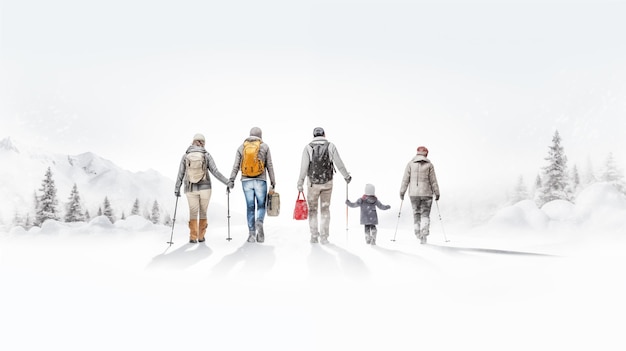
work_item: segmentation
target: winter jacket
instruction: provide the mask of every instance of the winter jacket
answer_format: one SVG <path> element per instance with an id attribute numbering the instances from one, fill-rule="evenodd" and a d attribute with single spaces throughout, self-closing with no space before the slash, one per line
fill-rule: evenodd
<path id="1" fill-rule="evenodd" d="M 375 195 L 364 195 L 354 203 L 346 199 L 346 205 L 354 208 L 360 206 L 361 209 L 360 214 L 360 224 L 365 225 L 378 225 L 378 218 L 376 209 L 377 207 L 382 210 L 387 210 L 391 206 L 382 204 Z"/>
<path id="2" fill-rule="evenodd" d="M 320 143 L 320 144 L 328 142 L 328 146 L 329 154 L 330 158 L 333 163 L 334 173 L 337 169 L 343 175 L 344 179 L 349 177 L 350 175 L 340 157 L 335 145 L 327 140 L 325 137 L 319 136 L 314 138 L 311 143 Z M 312 159 L 313 148 L 308 143 L 304 149 L 302 153 L 301 162 L 301 167 L 297 185 L 300 189 L 304 183 L 305 177 L 307 177 L 308 169 Z M 309 179 L 309 186 L 311 186 L 311 182 Z"/>
<path id="3" fill-rule="evenodd" d="M 184 192 L 187 193 L 187 192 L 211 189 L 211 180 L 209 174 L 210 171 L 216 178 L 226 185 L 228 183 L 228 179 L 223 175 L 219 171 L 211 155 L 206 151 L 204 147 L 194 145 L 190 145 L 188 148 L 182 158 L 180 164 L 175 188 L 175 192 L 178 192 L 183 182 L 185 183 Z M 199 182 L 194 184 L 189 182 L 186 178 L 186 154 L 196 151 L 201 152 L 205 154 L 205 159 L 207 167 L 207 173 L 205 178 Z"/>
<path id="4" fill-rule="evenodd" d="M 424 155 L 416 155 L 406 166 L 400 190 L 400 195 L 403 199 L 408 187 L 409 196 L 413 197 L 418 196 L 425 196 L 432 197 L 433 195 L 440 195 L 439 188 L 434 167 L 430 161 Z"/>
<path id="5" fill-rule="evenodd" d="M 258 154 L 259 159 L 264 162 L 264 171 L 259 175 L 255 177 L 247 177 L 242 174 L 241 181 L 244 181 L 252 179 L 256 179 L 267 180 L 266 174 L 269 175 L 270 181 L 272 186 L 275 186 L 275 178 L 272 159 L 270 150 L 269 146 L 265 142 L 261 142 Z M 243 159 L 243 152 L 244 146 L 242 142 L 237 151 L 235 159 L 229 180 L 234 182 L 239 171 L 241 167 L 241 163 Z M 250 136 L 245 139 L 248 141 L 261 140 L 261 138 L 254 136 Z"/>

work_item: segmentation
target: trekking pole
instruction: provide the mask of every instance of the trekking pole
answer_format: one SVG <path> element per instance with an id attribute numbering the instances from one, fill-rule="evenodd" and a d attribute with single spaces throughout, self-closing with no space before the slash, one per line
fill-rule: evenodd
<path id="1" fill-rule="evenodd" d="M 394 235 L 393 239 L 391 241 L 395 242 L 396 241 L 396 237 L 399 224 L 400 220 L 401 212 L 403 203 L 403 199 L 402 198 L 398 214 L 398 218 Z"/>
<path id="2" fill-rule="evenodd" d="M 230 212 L 230 199 L 229 201 L 230 188 L 227 187 L 227 216 L 228 234 L 227 241 L 231 241 L 232 239 L 230 233 L 230 217 L 231 219 Z"/>
<path id="3" fill-rule="evenodd" d="M 172 223 L 172 227 L 170 241 L 166 242 L 170 245 L 170 248 L 173 243 L 173 234 L 175 221 L 176 219 L 177 207 L 179 196 L 176 196 L 175 209 L 173 218 Z"/>
<path id="4" fill-rule="evenodd" d="M 444 228 L 442 219 L 441 214 L 438 203 L 438 200 L 435 201 L 439 217 L 440 222 L 442 227 L 442 230 L 445 242 L 449 242 L 449 241 L 446 236 Z"/>
<path id="5" fill-rule="evenodd" d="M 349 226 L 348 228 L 349 223 L 348 218 L 349 208 L 347 204 L 346 205 L 346 241 L 348 241 L 348 234 Z M 350 199 L 349 198 L 348 183 L 346 183 L 346 200 Z"/>

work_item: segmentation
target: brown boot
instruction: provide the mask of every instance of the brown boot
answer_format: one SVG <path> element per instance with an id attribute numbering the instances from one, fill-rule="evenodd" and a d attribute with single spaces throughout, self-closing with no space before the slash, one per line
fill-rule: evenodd
<path id="1" fill-rule="evenodd" d="M 198 224 L 197 220 L 191 220 L 190 222 L 189 220 L 190 238 L 190 243 L 197 243 L 198 235 Z"/>
<path id="2" fill-rule="evenodd" d="M 208 225 L 207 223 L 207 219 L 200 219 L 199 222 L 199 227 L 198 232 L 199 230 L 198 237 L 198 242 L 204 242 L 205 240 L 205 236 Z"/>

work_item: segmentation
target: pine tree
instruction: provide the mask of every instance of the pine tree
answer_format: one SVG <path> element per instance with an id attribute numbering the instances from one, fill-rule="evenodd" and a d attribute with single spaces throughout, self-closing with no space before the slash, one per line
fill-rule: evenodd
<path id="1" fill-rule="evenodd" d="M 20 226 L 24 227 L 24 219 L 19 212 L 16 211 L 14 216 L 12 224 L 14 227 L 18 227 Z"/>
<path id="2" fill-rule="evenodd" d="M 91 216 L 89 210 L 85 210 L 84 216 L 85 220 L 85 221 L 89 221 L 91 218 Z"/>
<path id="3" fill-rule="evenodd" d="M 171 226 L 172 224 L 172 219 L 170 215 L 166 213 L 165 217 L 164 218 L 163 224 L 166 226 Z"/>
<path id="4" fill-rule="evenodd" d="M 37 197 L 37 203 L 35 225 L 40 226 L 47 220 L 49 219 L 58 221 L 60 219 L 57 208 L 58 202 L 56 195 L 57 191 L 50 167 L 48 167 L 43 181 L 42 182 L 42 186 L 39 190 L 42 194 Z"/>
<path id="5" fill-rule="evenodd" d="M 104 202 L 103 204 L 104 208 L 102 212 L 102 215 L 106 216 L 111 222 L 111 223 L 115 223 L 115 220 L 112 207 L 111 206 L 109 199 L 105 196 Z"/>
<path id="6" fill-rule="evenodd" d="M 549 147 L 548 155 L 545 159 L 549 164 L 543 168 L 544 172 L 543 182 L 539 197 L 539 205 L 541 206 L 546 203 L 557 199 L 566 200 L 571 200 L 571 188 L 569 187 L 569 183 L 567 171 L 567 158 L 561 145 L 561 138 L 557 130 L 552 138 L 552 146 Z"/>
<path id="7" fill-rule="evenodd" d="M 136 199 L 133 205 L 133 207 L 131 211 L 131 215 L 139 215 L 140 213 L 139 201 L 140 200 Z"/>
<path id="8" fill-rule="evenodd" d="M 580 188 L 581 184 L 580 176 L 576 165 L 574 165 L 572 169 L 570 177 L 571 181 L 571 188 L 570 192 L 573 194 L 577 194 Z"/>
<path id="9" fill-rule="evenodd" d="M 604 169 L 600 178 L 604 182 L 610 183 L 612 185 L 621 192 L 625 192 L 626 187 L 624 184 L 624 178 L 623 173 L 619 169 L 616 164 L 612 153 L 609 153 L 607 157 L 604 165 Z"/>
<path id="10" fill-rule="evenodd" d="M 158 202 L 155 200 L 153 204 L 150 220 L 153 224 L 157 224 L 160 220 L 160 210 Z"/>
<path id="11" fill-rule="evenodd" d="M 516 203 L 520 201 L 528 199 L 528 191 L 526 186 L 524 182 L 523 176 L 519 175 L 521 176 L 518 178 L 518 182 L 514 190 L 512 201 L 514 203 Z"/>
<path id="12" fill-rule="evenodd" d="M 71 193 L 68 200 L 67 209 L 65 217 L 65 222 L 81 222 L 85 220 L 85 218 L 82 211 L 82 207 L 79 193 L 77 187 L 76 183 L 74 183 Z"/>
<path id="13" fill-rule="evenodd" d="M 597 182 L 597 178 L 596 178 L 594 170 L 593 165 L 590 158 L 588 158 L 583 178 L 583 181 L 584 185 L 588 185 Z"/>

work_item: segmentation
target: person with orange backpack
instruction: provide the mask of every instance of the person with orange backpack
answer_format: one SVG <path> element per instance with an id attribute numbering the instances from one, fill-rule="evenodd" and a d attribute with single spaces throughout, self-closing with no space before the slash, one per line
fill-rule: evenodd
<path id="1" fill-rule="evenodd" d="M 180 188 L 184 181 L 184 191 L 188 201 L 190 214 L 189 222 L 190 234 L 189 242 L 192 243 L 204 242 L 207 228 L 207 211 L 209 202 L 211 197 L 212 187 L 209 172 L 213 174 L 219 181 L 226 185 L 228 184 L 228 179 L 220 173 L 213 158 L 205 148 L 205 137 L 201 134 L 196 134 L 193 138 L 192 144 L 187 149 L 180 162 L 177 180 L 175 186 L 175 196 L 180 198 Z"/>
<path id="2" fill-rule="evenodd" d="M 252 243 L 256 242 L 263 243 L 265 239 L 263 224 L 266 212 L 266 201 L 268 192 L 267 179 L 269 175 L 271 189 L 274 189 L 276 184 L 272 159 L 269 146 L 262 139 L 262 131 L 259 127 L 254 127 L 250 130 L 250 134 L 238 148 L 230 177 L 228 181 L 229 190 L 233 188 L 237 175 L 241 170 L 241 181 L 247 207 L 247 222 L 249 233 L 247 241 Z"/>

